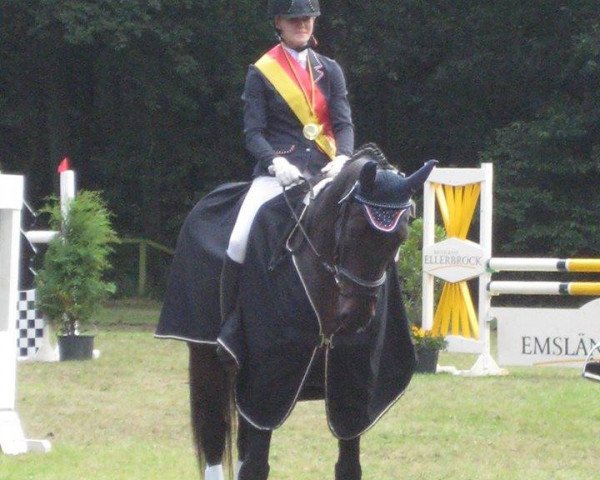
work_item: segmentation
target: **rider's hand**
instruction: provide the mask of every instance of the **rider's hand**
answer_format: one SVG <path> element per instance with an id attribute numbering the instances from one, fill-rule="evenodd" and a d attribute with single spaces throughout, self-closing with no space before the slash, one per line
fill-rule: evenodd
<path id="1" fill-rule="evenodd" d="M 302 177 L 300 170 L 295 166 L 290 163 L 286 158 L 282 157 L 275 157 L 272 161 L 272 171 L 279 182 L 284 188 L 288 186 L 299 182 Z"/>
<path id="2" fill-rule="evenodd" d="M 321 170 L 321 172 L 326 173 L 328 177 L 334 177 L 340 172 L 342 168 L 349 159 L 349 157 L 345 155 L 338 155 L 325 166 Z"/>

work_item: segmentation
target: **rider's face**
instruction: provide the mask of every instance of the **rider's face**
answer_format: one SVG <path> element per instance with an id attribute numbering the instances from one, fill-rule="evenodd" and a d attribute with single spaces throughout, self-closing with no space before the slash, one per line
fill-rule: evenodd
<path id="1" fill-rule="evenodd" d="M 286 45 L 292 48 L 299 48 L 305 46 L 311 38 L 314 27 L 315 18 L 310 16 L 294 18 L 284 18 L 279 16 L 275 18 L 275 25 L 277 29 L 281 31 L 281 37 Z"/>

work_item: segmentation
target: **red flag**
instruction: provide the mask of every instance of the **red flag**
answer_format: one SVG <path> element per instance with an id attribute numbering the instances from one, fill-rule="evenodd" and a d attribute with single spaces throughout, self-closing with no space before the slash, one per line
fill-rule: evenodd
<path id="1" fill-rule="evenodd" d="M 70 162 L 69 157 L 64 157 L 60 163 L 57 170 L 59 174 L 67 170 L 70 170 Z"/>

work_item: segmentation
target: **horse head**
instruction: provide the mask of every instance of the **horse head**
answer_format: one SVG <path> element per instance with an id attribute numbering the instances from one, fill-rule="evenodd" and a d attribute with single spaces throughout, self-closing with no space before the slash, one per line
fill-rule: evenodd
<path id="1" fill-rule="evenodd" d="M 335 282 L 334 294 L 329 296 L 321 295 L 321 324 L 322 334 L 327 337 L 339 332 L 354 332 L 365 328 L 374 316 L 380 287 L 385 283 L 388 266 L 394 261 L 400 246 L 407 236 L 409 218 L 414 207 L 411 197 L 422 185 L 437 162 L 432 160 L 408 177 L 394 169 L 378 150 L 366 149 L 358 152 L 324 192 L 318 210 L 321 214 L 320 223 L 311 222 L 315 238 L 320 239 L 325 259 L 321 262 Z"/>

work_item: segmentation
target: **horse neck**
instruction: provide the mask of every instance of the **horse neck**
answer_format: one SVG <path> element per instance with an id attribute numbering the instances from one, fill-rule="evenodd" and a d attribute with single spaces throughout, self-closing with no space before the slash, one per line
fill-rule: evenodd
<path id="1" fill-rule="evenodd" d="M 335 178 L 326 189 L 322 191 L 316 199 L 311 204 L 307 212 L 307 231 L 309 235 L 320 248 L 320 252 L 326 257 L 331 260 L 335 242 L 335 228 L 339 210 L 339 202 L 347 191 L 354 185 L 359 175 L 360 170 L 367 160 L 359 159 L 346 166 Z"/>

